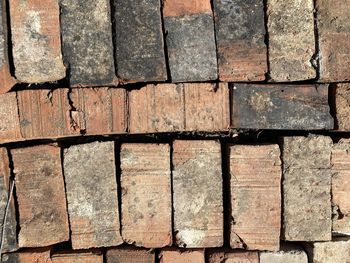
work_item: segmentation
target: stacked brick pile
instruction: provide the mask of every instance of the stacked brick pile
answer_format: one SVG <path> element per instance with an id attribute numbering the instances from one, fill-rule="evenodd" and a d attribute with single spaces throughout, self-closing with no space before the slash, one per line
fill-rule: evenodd
<path id="1" fill-rule="evenodd" d="M 2 262 L 37 263 L 103 263 L 183 263 L 285 262 L 290 263 L 350 263 L 350 56 L 350 1 L 306 0 L 266 0 L 162 0 L 139 1 L 127 0 L 90 0 L 80 1 L 58 0 L 0 0 L 0 248 Z"/>

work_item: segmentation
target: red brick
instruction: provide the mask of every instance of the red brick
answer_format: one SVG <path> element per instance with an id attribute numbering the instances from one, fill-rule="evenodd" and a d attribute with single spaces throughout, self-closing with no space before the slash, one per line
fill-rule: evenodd
<path id="1" fill-rule="evenodd" d="M 50 248 L 35 248 L 37 249 L 27 250 L 15 253 L 11 253 L 2 255 L 2 262 L 11 263 L 52 263 L 50 256 Z"/>
<path id="2" fill-rule="evenodd" d="M 162 250 L 159 256 L 160 260 L 160 263 L 185 263 L 183 262 L 190 263 L 205 263 L 205 259 L 204 250 L 185 250 L 187 251 L 171 249 L 165 249 L 167 250 Z"/>
<path id="3" fill-rule="evenodd" d="M 164 1 L 163 14 L 163 15 L 167 17 L 176 16 L 180 16 L 197 14 L 206 13 L 211 13 L 211 6 L 210 1 L 206 0 L 195 0 L 191 1 L 183 0 L 166 0 L 168 1 Z"/>
<path id="4" fill-rule="evenodd" d="M 99 254 L 89 253 L 60 253 L 58 254 L 53 254 L 51 258 L 52 262 L 53 263 L 103 263 L 103 255 Z"/>
<path id="5" fill-rule="evenodd" d="M 232 248 L 246 248 L 252 250 L 278 250 L 279 248 L 281 217 L 281 177 L 282 173 L 281 168 L 280 151 L 278 145 L 260 145 L 256 146 L 240 145 L 234 145 L 230 147 L 230 164 L 231 186 L 231 204 L 232 216 L 230 242 Z"/>
<path id="6" fill-rule="evenodd" d="M 125 242 L 136 245 L 151 248 L 162 247 L 172 244 L 172 217 L 170 165 L 170 149 L 169 145 L 163 144 L 123 144 L 121 147 L 121 176 L 122 198 L 122 236 Z"/>
<path id="7" fill-rule="evenodd" d="M 50 145 L 42 145 L 25 148 L 20 148 L 11 150 L 14 166 L 14 171 L 16 179 L 16 189 L 19 211 L 19 223 L 20 227 L 19 238 L 19 247 L 41 247 L 69 240 L 69 231 L 64 182 L 62 173 L 60 153 L 60 148 Z"/>
<path id="8" fill-rule="evenodd" d="M 176 235 L 176 242 L 178 246 L 190 248 L 213 247 L 219 247 L 223 245 L 223 207 L 222 184 L 221 151 L 221 147 L 219 143 L 215 141 L 187 141 L 175 140 L 173 147 L 173 196 L 174 218 L 174 231 Z"/>
<path id="9" fill-rule="evenodd" d="M 15 141 L 19 140 L 22 138 L 20 130 L 20 124 L 19 120 L 17 104 L 16 93 L 9 93 L 0 95 L 0 143 Z"/>
<path id="10" fill-rule="evenodd" d="M 350 80 L 350 59 L 348 54 L 350 53 L 350 33 L 348 29 L 350 26 L 350 19 L 349 15 L 350 9 L 350 0 L 338 0 L 334 1 L 322 0 L 316 0 L 318 36 L 319 56 L 319 79 L 324 82 L 333 82 Z"/>
<path id="11" fill-rule="evenodd" d="M 155 254 L 146 250 L 134 248 L 124 248 L 120 249 L 116 248 L 118 249 L 108 249 L 106 253 L 106 257 L 107 263 L 155 263 Z"/>
<path id="12" fill-rule="evenodd" d="M 259 263 L 259 257 L 258 252 L 233 252 L 228 250 L 226 251 L 219 251 L 209 252 L 208 255 L 208 263 L 221 263 L 225 262 L 230 263 Z"/>
<path id="13" fill-rule="evenodd" d="M 335 102 L 336 122 L 336 126 L 337 130 L 344 131 L 349 131 L 350 129 L 350 83 L 339 83 L 335 85 L 334 93 L 335 92 L 334 96 Z"/>
<path id="14" fill-rule="evenodd" d="M 10 0 L 10 6 L 11 28 L 13 46 L 12 46 L 15 71 L 15 75 L 20 82 L 34 83 L 41 82 L 46 82 L 59 80 L 64 78 L 66 73 L 62 58 L 61 49 L 60 24 L 59 17 L 59 8 L 57 0 L 48 0 L 44 2 L 40 0 L 29 0 L 25 1 L 19 0 Z"/>
<path id="15" fill-rule="evenodd" d="M 89 135 L 101 134 L 124 133 L 127 129 L 127 122 L 126 118 L 127 114 L 127 104 L 126 102 L 127 98 L 126 90 L 117 88 L 81 88 L 77 89 L 73 89 L 70 95 L 70 97 L 73 102 L 76 111 L 72 111 L 72 116 L 76 124 L 78 129 Z"/>
<path id="16" fill-rule="evenodd" d="M 116 177 L 114 153 L 114 142 L 93 142 L 93 143 L 74 145 L 64 150 L 64 174 L 66 186 L 72 245 L 73 249 L 81 249 L 95 247 L 102 247 L 115 246 L 123 243 L 120 233 L 120 227 L 118 205 L 118 192 L 117 188 Z"/>

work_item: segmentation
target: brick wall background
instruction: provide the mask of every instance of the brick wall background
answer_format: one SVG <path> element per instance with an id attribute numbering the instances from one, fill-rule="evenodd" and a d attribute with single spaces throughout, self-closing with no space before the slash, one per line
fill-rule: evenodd
<path id="1" fill-rule="evenodd" d="M 350 263 L 350 1 L 306 0 L 211 0 L 153 0 L 145 1 L 123 0 L 90 0 L 80 1 L 58 0 L 0 0 L 0 252 L 2 262 L 15 263 L 224 263 Z"/>

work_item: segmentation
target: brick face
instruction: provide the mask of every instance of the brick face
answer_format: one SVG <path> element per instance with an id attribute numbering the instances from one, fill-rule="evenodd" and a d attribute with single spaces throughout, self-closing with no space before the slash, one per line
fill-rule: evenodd
<path id="1" fill-rule="evenodd" d="M 280 249 L 280 251 L 276 252 L 260 252 L 259 255 L 260 259 L 260 263 L 286 263 L 284 262 L 293 263 L 308 263 L 308 257 L 306 253 L 303 249 L 302 247 L 294 246 L 289 244 L 287 245 L 284 244 Z"/>
<path id="2" fill-rule="evenodd" d="M 173 145 L 173 196 L 174 218 L 174 228 L 176 244 L 181 247 L 193 248 L 208 247 L 219 247 L 223 245 L 223 211 L 221 153 L 220 143 L 213 141 L 186 141 L 176 140 Z"/>
<path id="3" fill-rule="evenodd" d="M 17 102 L 16 93 L 9 93 L 5 94 L 1 94 L 0 97 L 0 141 L 1 143 L 20 140 L 22 138 L 20 129 L 20 125 L 17 106 Z"/>
<path id="4" fill-rule="evenodd" d="M 118 249 L 108 249 L 106 253 L 106 257 L 107 263 L 131 263 L 129 262 L 136 263 L 155 263 L 155 254 L 150 252 L 146 250 L 140 249 L 130 248 L 124 249 L 120 249 L 116 248 Z"/>
<path id="5" fill-rule="evenodd" d="M 81 249 L 85 248 L 115 246 L 123 243 L 120 233 L 118 199 L 114 153 L 114 142 L 96 142 L 92 143 L 72 146 L 64 150 L 64 173 L 66 186 L 70 224 L 72 245 L 73 249 Z"/>
<path id="6" fill-rule="evenodd" d="M 30 251 L 24 251 L 15 253 L 5 254 L 2 257 L 2 262 L 11 263 L 52 263 L 50 256 L 50 249 L 46 248 L 34 249 Z"/>
<path id="7" fill-rule="evenodd" d="M 169 249 L 165 250 L 162 250 L 159 257 L 160 257 L 160 263 L 182 263 L 186 262 L 187 263 L 205 263 L 205 261 L 204 250 L 192 250 L 182 251 L 178 250 Z"/>
<path id="8" fill-rule="evenodd" d="M 241 251 L 239 252 L 235 252 L 227 250 L 228 251 L 223 251 L 217 250 L 219 251 L 212 251 L 207 253 L 207 262 L 210 263 L 220 263 L 224 262 L 231 263 L 259 263 L 259 256 L 258 252 L 245 252 Z"/>
<path id="9" fill-rule="evenodd" d="M 337 130 L 344 131 L 349 131 L 350 129 L 350 83 L 337 83 L 334 90 L 335 107 L 336 117 L 336 126 Z"/>
<path id="10" fill-rule="evenodd" d="M 125 242 L 149 248 L 162 247 L 172 244 L 172 217 L 170 165 L 170 149 L 169 145 L 163 144 L 122 144 L 121 149 L 121 176 L 122 198 L 122 236 Z"/>
<path id="11" fill-rule="evenodd" d="M 99 254 L 87 253 L 69 253 L 65 254 L 63 253 L 59 253 L 61 254 L 56 254 L 52 255 L 52 263 L 103 263 L 103 255 Z"/>
<path id="12" fill-rule="evenodd" d="M 350 256 L 350 241 L 340 240 L 334 240 L 331 242 L 317 242 L 310 245 L 308 250 L 309 258 L 311 262 L 324 263 L 332 262 L 333 263 L 348 263 Z"/>
<path id="13" fill-rule="evenodd" d="M 26 1 L 16 0 L 10 0 L 11 30 L 13 47 L 12 47 L 16 78 L 21 82 L 34 83 L 46 82 L 59 80 L 64 78 L 66 73 L 66 69 L 63 63 L 61 51 L 61 43 L 59 17 L 59 8 L 57 0 L 48 0 L 44 2 L 37 0 Z"/>
<path id="14" fill-rule="evenodd" d="M 19 247 L 41 247 L 69 240 L 69 230 L 64 183 L 61 165 L 60 150 L 58 147 L 50 145 L 42 145 L 25 148 L 20 148 L 11 150 L 14 166 L 14 172 L 16 179 L 16 189 L 19 212 L 19 224 L 20 228 L 19 235 Z"/>
<path id="15" fill-rule="evenodd" d="M 246 248 L 250 250 L 278 250 L 279 248 L 281 217 L 281 168 L 280 151 L 278 145 L 259 145 L 255 146 L 241 145 L 232 145 L 230 150 L 231 200 L 232 221 L 231 223 L 230 244 L 232 248 Z"/>

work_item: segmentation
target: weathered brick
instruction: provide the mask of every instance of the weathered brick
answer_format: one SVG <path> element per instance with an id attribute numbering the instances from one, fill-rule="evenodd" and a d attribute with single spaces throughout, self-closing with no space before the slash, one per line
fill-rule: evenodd
<path id="1" fill-rule="evenodd" d="M 60 148 L 52 145 L 41 145 L 24 148 L 11 149 L 14 166 L 14 171 L 16 179 L 16 189 L 19 211 L 19 223 L 20 227 L 19 236 L 19 247 L 41 247 L 69 240 L 69 231 L 64 182 L 61 165 Z"/>
<path id="2" fill-rule="evenodd" d="M 79 134 L 79 130 L 75 130 L 70 116 L 70 108 L 68 97 L 68 89 L 57 89 L 52 91 L 43 89 L 37 89 L 33 90 L 25 90 L 17 92 L 18 108 L 20 120 L 21 134 L 25 139 L 48 138 L 61 137 L 75 134 Z"/>
<path id="3" fill-rule="evenodd" d="M 350 83 L 338 83 L 335 87 L 334 92 L 335 92 L 334 96 L 335 102 L 336 122 L 336 126 L 337 130 L 344 131 L 349 131 L 350 129 Z"/>
<path id="4" fill-rule="evenodd" d="M 230 244 L 232 248 L 246 248 L 250 250 L 279 250 L 281 218 L 281 177 L 282 173 L 280 155 L 280 150 L 278 145 L 256 145 L 252 146 L 246 145 L 234 145 L 229 148 L 230 159 L 231 191 L 231 209 L 232 217 L 230 239 Z"/>
<path id="5" fill-rule="evenodd" d="M 123 144 L 121 147 L 121 176 L 122 198 L 122 236 L 125 242 L 132 244 L 149 248 L 162 247 L 172 244 L 172 215 L 171 192 L 170 163 L 170 149 L 169 145 L 163 144 Z"/>
<path id="6" fill-rule="evenodd" d="M 114 142 L 95 142 L 91 143 L 72 146 L 64 150 L 64 174 L 66 186 L 70 224 L 72 245 L 73 249 L 79 249 L 95 247 L 102 247 L 115 246 L 123 243 L 120 233 L 120 228 L 118 206 L 118 198 L 116 176 L 114 153 Z"/>
<path id="7" fill-rule="evenodd" d="M 186 251 L 171 249 L 164 249 L 166 250 L 162 250 L 159 256 L 160 260 L 160 263 L 185 263 L 183 262 L 190 263 L 205 263 L 205 259 L 204 250 L 186 250 Z"/>
<path id="8" fill-rule="evenodd" d="M 53 254 L 51 258 L 52 262 L 53 263 L 103 263 L 103 256 L 102 254 L 92 253 L 60 253 L 58 254 Z"/>
<path id="9" fill-rule="evenodd" d="M 221 147 L 219 143 L 215 141 L 188 141 L 176 140 L 173 145 L 173 196 L 174 218 L 174 228 L 176 244 L 181 247 L 193 248 L 208 247 L 219 247 L 223 245 L 223 201 L 222 190 Z"/>
<path id="10" fill-rule="evenodd" d="M 13 263 L 52 263 L 50 256 L 50 249 L 48 248 L 37 248 L 35 249 L 27 250 L 15 253 L 11 253 L 2 255 L 2 261 L 0 262 Z"/>
<path id="11" fill-rule="evenodd" d="M 217 79 L 217 63 L 215 37 L 213 17 L 209 0 L 197 0 L 193 1 L 181 0 L 168 0 L 164 2 L 163 12 L 164 20 L 164 26 L 167 33 L 166 39 L 171 79 L 174 82 L 181 82 L 200 81 L 213 80 Z"/>
<path id="12" fill-rule="evenodd" d="M 18 248 L 17 241 L 17 237 L 16 230 L 17 226 L 14 201 L 13 193 L 10 198 L 12 183 L 10 183 L 10 178 L 11 174 L 8 153 L 6 148 L 0 148 L 0 217 L 1 219 L 0 224 L 0 228 L 3 231 L 0 240 L 3 245 L 2 250 L 4 252 L 8 252 L 16 250 Z M 5 227 L 3 221 L 9 197 L 11 200 L 9 204 Z M 2 243 L 2 237 L 4 238 Z"/>
<path id="13" fill-rule="evenodd" d="M 0 3 L 0 93 L 4 93 L 8 91 L 14 86 L 16 82 L 15 80 L 11 75 L 9 66 L 8 51 L 7 25 L 7 20 L 6 9 L 7 1 L 3 0 L 1 0 Z"/>
<path id="14" fill-rule="evenodd" d="M 270 262 L 277 263 L 308 263 L 308 258 L 306 252 L 302 249 L 304 248 L 300 247 L 288 244 L 288 245 L 282 245 L 280 251 L 274 252 L 260 252 L 259 256 L 260 258 L 260 263 L 272 263 Z"/>
<path id="15" fill-rule="evenodd" d="M 313 17 L 314 4 L 312 0 L 307 0 L 303 1 L 295 0 L 267 0 L 267 17 L 268 21 L 267 25 L 269 38 L 269 61 L 270 77 L 272 81 L 298 81 L 316 78 L 316 71 L 312 61 L 315 51 L 314 15 Z"/>
<path id="16" fill-rule="evenodd" d="M 82 1 L 60 0 L 62 36 L 62 48 L 65 62 L 69 65 L 69 80 L 71 86 L 93 86 L 116 85 L 117 81 L 115 74 L 112 33 L 110 2 L 107 0 L 88 0 Z"/>
<path id="17" fill-rule="evenodd" d="M 224 81 L 260 81 L 265 80 L 265 73 L 267 73 L 267 48 L 265 42 L 265 37 L 264 6 L 262 1 L 254 0 L 233 0 L 229 1 L 213 0 L 216 38 L 218 53 L 219 80 Z"/>
<path id="18" fill-rule="evenodd" d="M 283 138 L 283 173 L 284 177 L 283 184 L 283 202 L 284 206 L 283 219 L 283 239 L 290 241 L 326 241 L 331 239 L 331 229 L 332 225 L 331 214 L 331 174 L 330 165 L 332 142 L 331 138 L 324 136 L 310 136 L 308 137 L 287 137 Z"/>
<path id="19" fill-rule="evenodd" d="M 242 251 L 238 252 L 234 252 L 231 250 L 217 250 L 219 251 L 208 252 L 207 257 L 208 263 L 220 263 L 224 262 L 231 263 L 259 263 L 259 257 L 258 252 L 244 252 Z"/>
<path id="20" fill-rule="evenodd" d="M 0 95 L 0 143 L 15 141 L 19 140 L 22 138 L 20 130 L 20 119 L 19 121 L 17 102 L 16 93 L 8 93 Z"/>
<path id="21" fill-rule="evenodd" d="M 332 218 L 333 220 L 333 226 L 332 231 L 338 234 L 343 234 L 350 235 L 350 170 L 350 139 L 342 139 L 337 143 L 333 146 L 331 158 L 332 172 L 332 202 L 334 214 Z"/>
<path id="22" fill-rule="evenodd" d="M 122 81 L 131 82 L 163 81 L 167 79 L 167 72 L 165 59 L 163 35 L 162 29 L 161 12 L 160 7 L 161 3 L 159 0 L 143 1 L 132 1 L 114 0 L 115 12 L 114 11 L 115 25 L 116 58 L 117 74 Z"/>
<path id="23" fill-rule="evenodd" d="M 106 253 L 106 257 L 107 263 L 131 263 L 129 262 L 136 263 L 155 263 L 155 254 L 148 251 L 148 250 L 133 248 L 124 248 L 122 249 L 108 249 Z"/>
<path id="24" fill-rule="evenodd" d="M 350 79 L 350 59 L 349 55 L 350 51 L 350 4 L 350 0 L 338 0 L 334 1 L 322 0 L 316 0 L 318 36 L 319 56 L 319 77 L 321 81 L 328 82 L 345 81 Z"/>
<path id="25" fill-rule="evenodd" d="M 286 84 L 272 85 L 242 84 L 235 84 L 232 93 L 232 107 L 231 105 L 232 122 L 233 128 L 262 129 L 308 130 L 312 130 L 333 129 L 334 123 L 328 103 L 328 85 L 284 85 Z"/>
<path id="26" fill-rule="evenodd" d="M 71 114 L 77 129 L 86 134 L 90 135 L 101 134 L 124 133 L 127 129 L 127 122 L 126 118 L 127 114 L 127 95 L 125 89 L 109 88 L 102 87 L 100 88 L 85 88 L 73 89 L 70 94 L 70 98 L 73 103 L 74 109 Z"/>
<path id="27" fill-rule="evenodd" d="M 350 240 L 333 240 L 333 242 L 318 242 L 314 243 L 307 247 L 309 256 L 309 262 L 322 263 L 348 263 L 350 258 Z"/>
<path id="28" fill-rule="evenodd" d="M 204 83 L 197 84 L 193 83 L 189 84 L 170 84 L 148 85 L 139 90 L 132 90 L 129 94 L 130 126 L 130 133 L 160 132 L 193 131 L 214 131 L 227 130 L 230 124 L 229 109 L 229 90 L 226 84 L 222 83 L 218 84 Z"/>
<path id="29" fill-rule="evenodd" d="M 66 74 L 66 69 L 63 63 L 61 49 L 61 44 L 58 0 L 48 0 L 44 2 L 40 0 L 32 0 L 28 1 L 16 0 L 9 0 L 10 8 L 13 60 L 14 62 L 16 78 L 21 82 L 34 83 L 46 82 L 59 80 L 64 78 Z"/>

